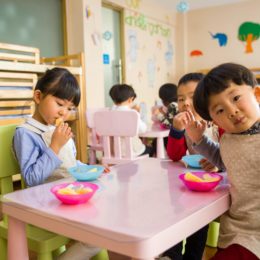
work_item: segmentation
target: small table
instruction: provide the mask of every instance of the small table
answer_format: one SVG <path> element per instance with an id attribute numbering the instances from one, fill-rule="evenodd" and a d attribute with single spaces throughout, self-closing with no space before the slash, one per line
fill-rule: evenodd
<path id="1" fill-rule="evenodd" d="M 188 170 L 181 164 L 167 160 L 162 160 L 155 158 L 146 158 L 112 167 L 111 173 L 104 175 L 97 182 L 101 188 L 88 203 L 73 206 L 61 204 L 50 191 L 51 187 L 59 183 L 73 181 L 72 178 L 65 179 L 6 194 L 2 199 L 2 207 L 3 213 L 9 215 L 8 242 L 8 260 L 17 259 L 17 252 L 19 252 L 19 260 L 28 260 L 28 251 L 25 230 L 25 222 L 83 242 L 91 243 L 103 248 L 138 259 L 152 259 L 198 230 L 228 210 L 230 201 L 228 185 L 224 181 L 212 192 L 193 192 L 187 189 L 179 179 L 179 174 Z"/>
<path id="2" fill-rule="evenodd" d="M 144 133 L 139 134 L 139 137 L 146 138 L 156 138 L 157 152 L 157 158 L 160 158 L 165 159 L 165 151 L 163 138 L 168 137 L 170 129 L 162 129 L 159 124 L 154 124 Z"/>

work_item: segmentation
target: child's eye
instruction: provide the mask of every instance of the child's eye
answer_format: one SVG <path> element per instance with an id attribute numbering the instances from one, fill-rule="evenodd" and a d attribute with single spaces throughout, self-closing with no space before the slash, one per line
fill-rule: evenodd
<path id="1" fill-rule="evenodd" d="M 223 113 L 224 110 L 222 109 L 218 109 L 216 112 L 217 115 Z"/>
<path id="2" fill-rule="evenodd" d="M 240 98 L 240 96 L 238 95 L 234 97 L 234 99 L 233 97 L 234 101 L 238 101 Z"/>
<path id="3" fill-rule="evenodd" d="M 179 102 L 183 102 L 185 100 L 183 98 L 179 98 L 178 101 Z"/>

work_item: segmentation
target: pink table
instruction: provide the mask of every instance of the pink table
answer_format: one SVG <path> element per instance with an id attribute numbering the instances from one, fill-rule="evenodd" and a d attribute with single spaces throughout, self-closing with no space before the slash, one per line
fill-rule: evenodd
<path id="1" fill-rule="evenodd" d="M 148 130 L 147 132 L 140 134 L 139 133 L 139 137 L 146 138 L 155 138 L 157 139 L 156 143 L 157 147 L 157 158 L 165 159 L 165 151 L 163 139 L 164 137 L 168 137 L 170 129 L 163 129 L 157 124 L 153 124 Z"/>
<path id="2" fill-rule="evenodd" d="M 214 191 L 206 193 L 194 192 L 187 190 L 177 176 L 186 171 L 182 164 L 154 158 L 148 158 L 125 164 L 115 166 L 110 173 L 101 177 L 99 181 L 100 189 L 88 203 L 75 206 L 62 205 L 51 193 L 50 188 L 55 184 L 67 181 L 72 181 L 72 179 L 67 179 L 30 188 L 5 195 L 2 204 L 2 211 L 9 216 L 8 251 L 10 260 L 17 259 L 17 251 L 21 260 L 28 259 L 28 251 L 25 236 L 25 223 L 29 223 L 83 242 L 88 242 L 137 259 L 152 259 L 158 255 L 216 218 L 227 210 L 229 206 L 229 198 L 228 185 L 224 182 Z"/>

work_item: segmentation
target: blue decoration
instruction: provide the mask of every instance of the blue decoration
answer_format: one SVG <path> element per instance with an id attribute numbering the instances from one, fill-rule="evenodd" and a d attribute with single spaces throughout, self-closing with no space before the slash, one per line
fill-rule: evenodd
<path id="1" fill-rule="evenodd" d="M 103 39 L 107 40 L 107 41 L 111 40 L 112 37 L 112 33 L 109 31 L 105 31 L 103 34 Z"/>
<path id="2" fill-rule="evenodd" d="M 188 11 L 189 9 L 189 5 L 185 0 L 181 0 L 177 5 L 176 8 L 178 12 L 183 13 Z"/>
<path id="3" fill-rule="evenodd" d="M 109 64 L 110 62 L 110 58 L 109 54 L 103 54 L 103 64 Z"/>
<path id="4" fill-rule="evenodd" d="M 213 39 L 217 39 L 220 47 L 225 46 L 226 46 L 228 40 L 228 36 L 227 35 L 223 33 L 218 33 L 214 34 L 210 32 L 209 32 Z"/>

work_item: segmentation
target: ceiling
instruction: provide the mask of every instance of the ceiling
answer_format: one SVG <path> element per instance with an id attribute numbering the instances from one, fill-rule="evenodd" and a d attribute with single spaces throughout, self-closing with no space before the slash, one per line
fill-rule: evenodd
<path id="1" fill-rule="evenodd" d="M 248 1 L 250 0 L 185 0 L 189 5 L 189 10 L 199 9 L 204 8 L 222 5 L 235 3 Z M 160 5 L 162 5 L 169 10 L 176 10 L 176 5 L 182 0 L 148 0 L 156 4 L 160 3 Z"/>

